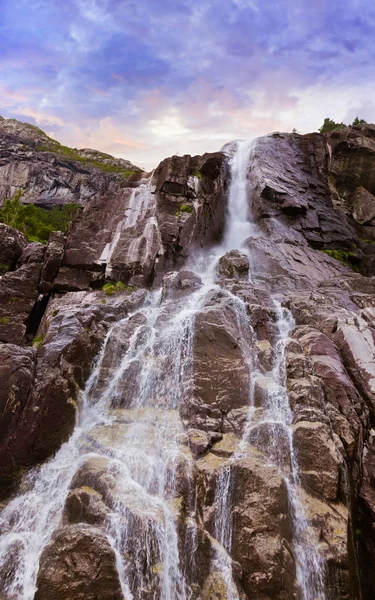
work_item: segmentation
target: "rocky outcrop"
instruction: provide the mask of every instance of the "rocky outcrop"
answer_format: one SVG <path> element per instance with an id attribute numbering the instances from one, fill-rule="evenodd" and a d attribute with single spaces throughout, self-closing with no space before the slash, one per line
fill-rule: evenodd
<path id="1" fill-rule="evenodd" d="M 107 277 L 136 285 L 160 285 L 162 276 L 168 270 L 182 266 L 192 251 L 219 239 L 224 227 L 225 207 L 223 163 L 224 154 L 216 153 L 193 158 L 189 156 L 173 157 L 162 162 L 154 172 L 134 183 L 135 187 L 124 188 L 116 194 L 94 200 L 85 208 L 81 219 L 74 224 L 68 239 L 64 263 L 68 269 L 84 271 L 93 286 Z"/>

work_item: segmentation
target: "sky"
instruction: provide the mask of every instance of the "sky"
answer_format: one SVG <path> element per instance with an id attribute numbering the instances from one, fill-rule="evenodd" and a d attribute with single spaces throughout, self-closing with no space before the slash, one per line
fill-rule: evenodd
<path id="1" fill-rule="evenodd" d="M 254 138 L 275 131 L 290 131 L 295 128 L 302 133 L 318 130 L 327 115 L 337 121 L 352 122 L 357 115 L 370 122 L 375 122 L 375 0 L 0 0 L 0 115 L 35 124 L 64 144 L 77 148 L 90 147 L 127 159 L 146 169 L 156 166 L 164 157 L 176 154 L 197 154 L 218 150 L 229 140 Z"/>

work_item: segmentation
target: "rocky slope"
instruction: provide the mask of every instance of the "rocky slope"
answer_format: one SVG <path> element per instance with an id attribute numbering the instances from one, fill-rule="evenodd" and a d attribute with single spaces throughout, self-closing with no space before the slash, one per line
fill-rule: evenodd
<path id="1" fill-rule="evenodd" d="M 112 156 L 90 149 L 79 150 L 66 147 L 48 136 L 37 127 L 11 119 L 0 118 L 0 207 L 6 198 L 11 197 L 19 190 L 23 190 L 22 203 L 31 202 L 39 206 L 46 207 L 60 206 L 70 202 L 77 202 L 83 206 L 90 200 L 109 191 L 114 191 L 133 175 L 141 170 L 126 160 L 113 158 Z"/>
<path id="2" fill-rule="evenodd" d="M 231 179 L 230 161 L 225 153 L 167 158 L 152 173 L 123 178 L 75 161 L 61 161 L 55 152 L 40 151 L 42 134 L 16 124 L 0 122 L 1 155 L 0 178 L 3 199 L 19 187 L 27 188 L 26 200 L 42 204 L 79 200 L 85 208 L 66 237 L 55 232 L 45 248 L 5 225 L 0 225 L 0 262 L 8 267 L 0 282 L 0 477 L 4 506 L 2 530 L 5 541 L 25 496 L 44 471 L 25 479 L 27 470 L 54 455 L 74 431 L 69 452 L 74 456 L 77 415 L 89 401 L 94 406 L 106 396 L 111 422 L 81 423 L 80 460 L 58 485 L 67 489 L 41 552 L 35 596 L 38 600 L 56 599 L 135 598 L 142 600 L 165 597 L 165 579 L 175 577 L 175 598 L 185 598 L 177 576 L 170 574 L 155 532 L 162 530 L 161 520 L 140 504 L 120 468 L 119 443 L 132 435 L 145 465 L 160 435 L 173 457 L 164 494 L 169 502 L 183 577 L 195 599 L 312 599 L 311 589 L 320 600 L 369 599 L 374 598 L 375 520 L 375 126 L 356 127 L 324 135 L 275 134 L 256 140 L 248 161 L 249 209 L 257 231 L 241 250 L 226 251 L 217 264 L 215 284 L 208 288 L 196 271 L 197 261 L 209 262 L 209 251 L 223 238 Z M 301 592 L 295 512 L 290 488 L 296 489 L 309 526 L 309 543 L 323 565 L 323 583 L 310 582 L 310 592 Z M 0 546 L 0 587 L 5 600 L 21 598 L 19 574 L 22 552 L 15 537 L 11 546 Z M 112 518 L 120 504 L 127 534 L 124 552 L 128 593 L 123 583 Z M 278 380 L 278 398 L 286 392 L 288 427 L 270 425 L 275 376 Z M 156 362 L 146 405 L 134 403 L 143 393 L 142 376 Z M 218 546 L 228 550 L 236 597 L 225 579 L 229 562 L 221 562 Z M 156 309 L 148 290 L 161 290 L 155 326 L 148 323 Z M 230 542 L 219 532 L 223 516 L 232 523 Z M 81 395 L 102 347 L 89 395 Z M 195 314 L 187 330 L 180 323 L 178 315 L 189 314 Z M 186 361 L 177 376 L 173 368 L 179 356 Z M 289 319 L 288 331 L 281 348 L 282 326 Z M 220 505 L 226 488 L 230 508 Z M 292 446 L 298 468 L 298 481 L 293 470 Z M 153 345 L 155 327 L 160 339 Z M 157 485 L 150 481 L 148 495 Z"/>

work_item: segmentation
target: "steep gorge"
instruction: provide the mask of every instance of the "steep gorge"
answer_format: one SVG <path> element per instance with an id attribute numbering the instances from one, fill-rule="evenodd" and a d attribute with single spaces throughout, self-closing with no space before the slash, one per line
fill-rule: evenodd
<path id="1" fill-rule="evenodd" d="M 113 179 L 86 201 L 67 237 L 53 233 L 47 246 L 30 242 L 6 225 L 1 225 L 0 261 L 10 266 L 0 280 L 0 455 L 3 507 L 0 517 L 0 587 L 3 600 L 152 600 L 247 600 L 318 600 L 371 599 L 375 594 L 372 564 L 375 557 L 375 439 L 374 434 L 375 360 L 375 126 L 359 126 L 328 135 L 275 134 L 250 142 L 234 142 L 215 154 L 166 158 L 153 172 Z M 0 174 L 2 188 L 14 189 L 11 166 Z M 18 147 L 15 139 L 4 161 L 17 162 Z M 34 179 L 22 181 L 32 199 Z M 29 344 L 35 332 L 39 343 Z"/>

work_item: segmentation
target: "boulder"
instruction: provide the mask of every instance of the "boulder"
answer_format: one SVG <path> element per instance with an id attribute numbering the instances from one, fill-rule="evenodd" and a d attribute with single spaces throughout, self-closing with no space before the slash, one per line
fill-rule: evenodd
<path id="1" fill-rule="evenodd" d="M 116 564 L 116 555 L 106 535 L 94 529 L 76 525 L 58 530 L 50 544 L 46 546 L 41 556 L 34 600 L 69 600 L 73 599 L 78 600 L 124 600 Z"/>
<path id="2" fill-rule="evenodd" d="M 242 253 L 237 250 L 232 250 L 221 257 L 219 261 L 218 270 L 219 274 L 225 277 L 238 279 L 243 278 L 247 278 L 249 270 L 249 260 L 246 254 Z"/>
<path id="3" fill-rule="evenodd" d="M 15 229 L 3 223 L 0 223 L 0 275 L 1 275 L 14 268 L 23 250 L 27 246 L 27 241 L 24 235 Z"/>
<path id="4" fill-rule="evenodd" d="M 354 219 L 360 224 L 365 224 L 373 220 L 375 216 L 375 196 L 363 187 L 359 186 L 354 192 L 351 197 L 352 209 Z"/>

